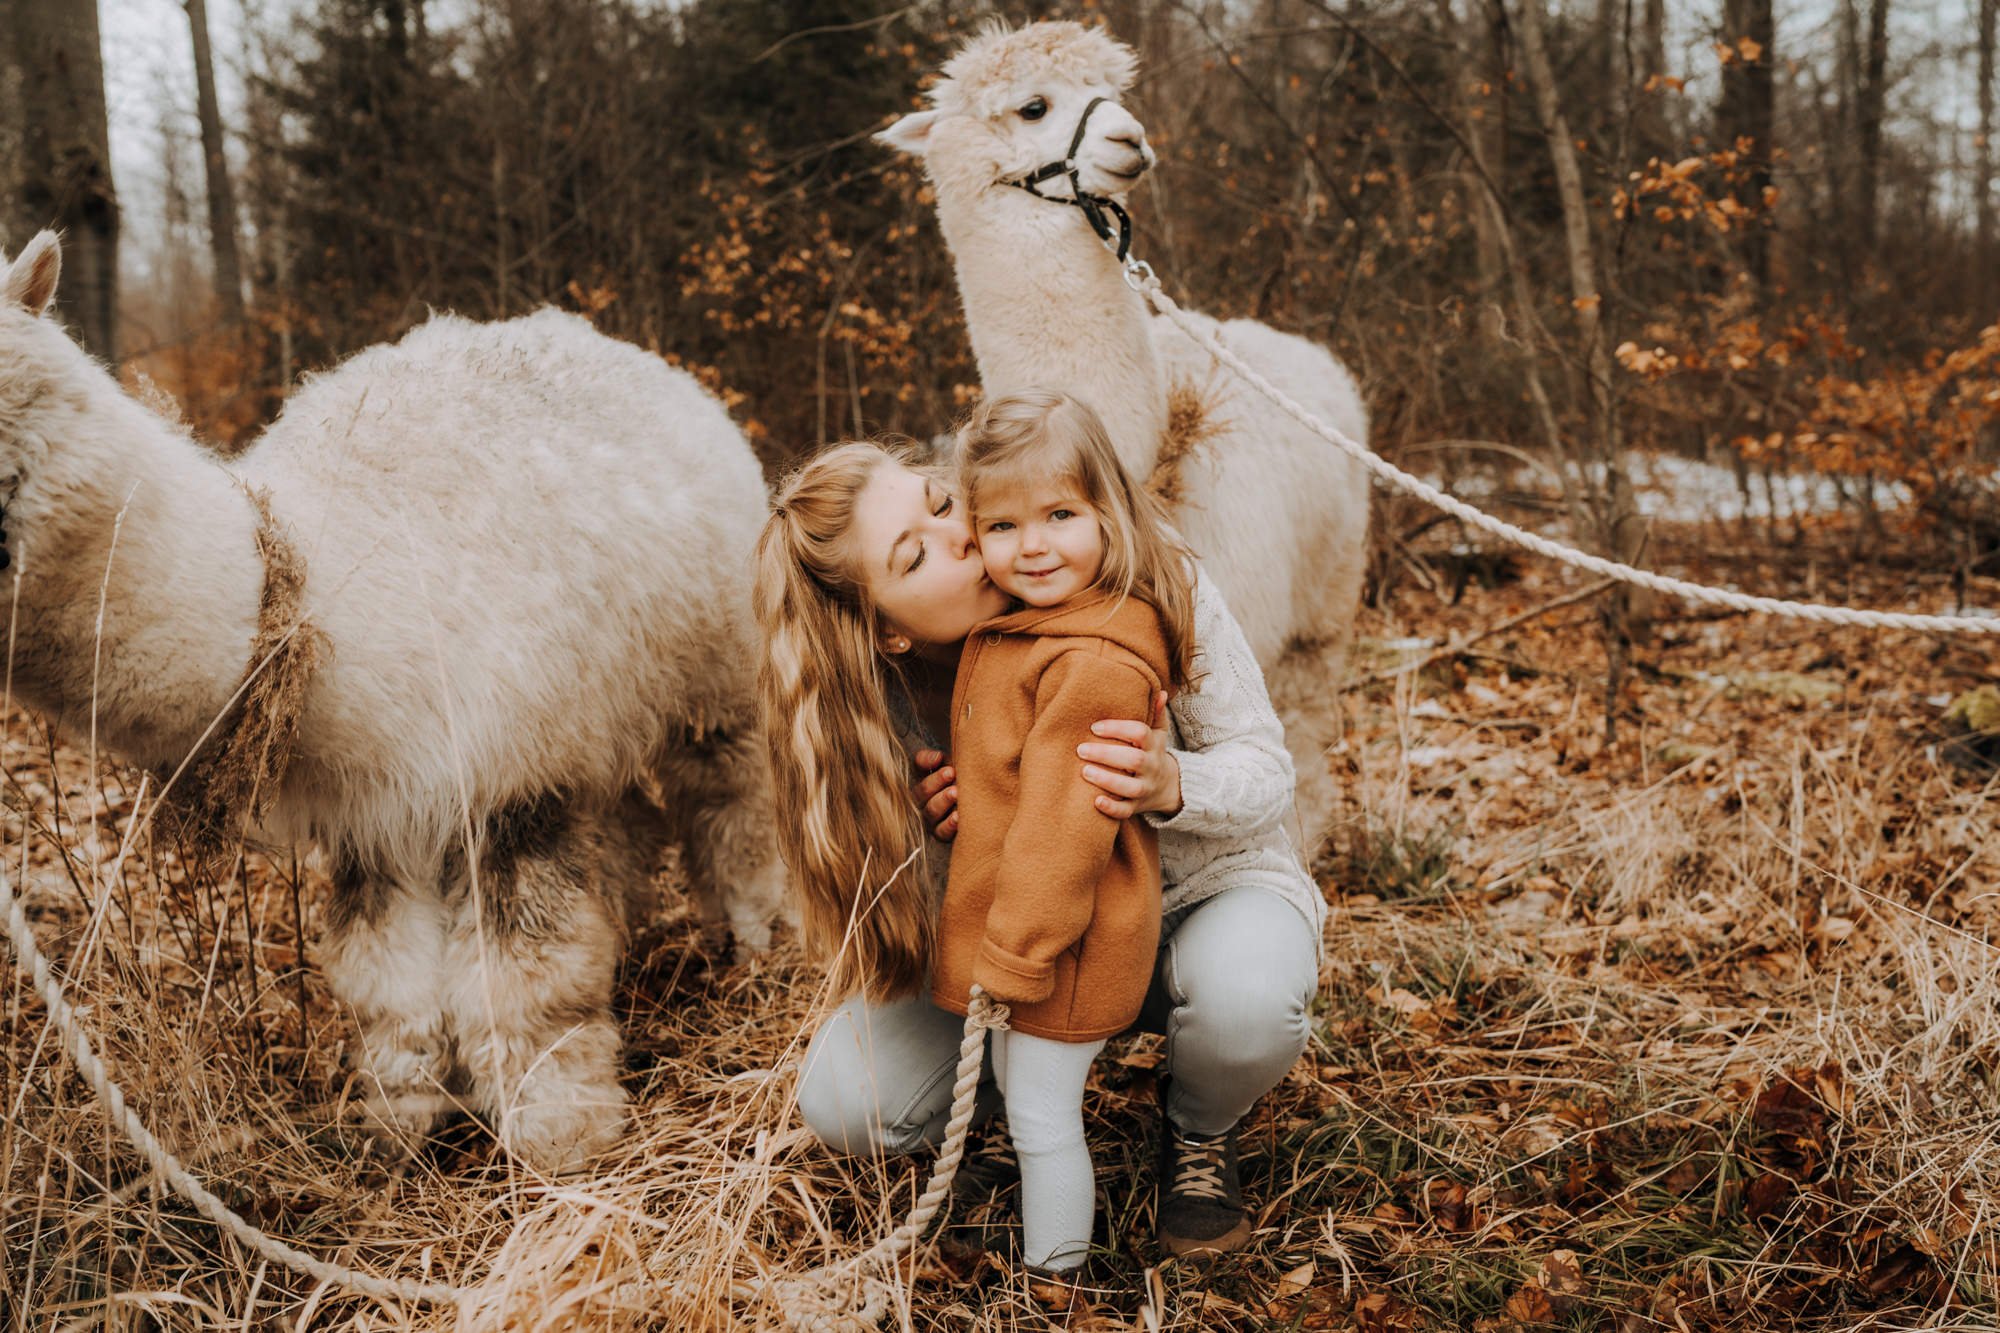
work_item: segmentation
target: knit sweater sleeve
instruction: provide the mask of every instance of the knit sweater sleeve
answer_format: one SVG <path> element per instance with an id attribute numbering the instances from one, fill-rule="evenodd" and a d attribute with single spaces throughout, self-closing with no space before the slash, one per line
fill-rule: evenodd
<path id="1" fill-rule="evenodd" d="M 1292 812 L 1296 779 L 1280 722 L 1272 706 L 1260 668 L 1238 624 L 1205 574 L 1197 570 L 1195 609 L 1198 688 L 1179 691 L 1168 705 L 1181 748 L 1171 749 L 1180 769 L 1182 808 L 1170 817 L 1149 812 L 1144 818 L 1163 831 L 1230 840 L 1258 835 L 1281 824 Z"/>
<path id="2" fill-rule="evenodd" d="M 1153 696 L 1154 682 L 1133 666 L 1084 650 L 1065 652 L 1046 668 L 1037 684 L 1034 719 L 1022 750 L 1019 774 L 1020 799 L 1002 845 L 997 879 L 973 979 L 998 1001 L 1028 1003 L 1046 999 L 1053 989 L 1056 959 L 1086 934 L 1095 913 L 1097 891 L 1110 860 L 1120 825 L 1094 807 L 1095 788 L 1083 780 L 1074 749 L 1100 717 L 1145 718 Z"/>

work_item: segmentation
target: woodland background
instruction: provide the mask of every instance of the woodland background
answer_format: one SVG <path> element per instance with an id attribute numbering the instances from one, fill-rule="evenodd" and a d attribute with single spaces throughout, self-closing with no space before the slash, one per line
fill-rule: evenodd
<path id="1" fill-rule="evenodd" d="M 991 16 L 1103 21 L 1145 61 L 1131 99 L 1162 160 L 1133 200 L 1138 246 L 1180 300 L 1217 315 L 1252 315 L 1326 342 L 1360 377 L 1378 450 L 1531 527 L 1708 583 L 1867 607 L 1976 614 L 2000 607 L 2000 341 L 1994 183 L 1996 0 L 1110 0 L 1037 9 L 946 0 L 242 0 L 212 32 L 203 0 L 158 0 L 196 59 L 194 96 L 154 106 L 163 207 L 121 213 L 92 0 L 0 2 L 0 246 L 66 228 L 61 314 L 137 388 L 147 379 L 221 452 L 247 444 L 299 377 L 446 309 L 495 318 L 554 303 L 690 366 L 728 400 L 773 471 L 829 438 L 941 432 L 978 392 L 948 263 L 919 173 L 872 142 L 961 36 Z M 1099 1294 L 1071 1311 L 1046 1311 L 957 1223 L 908 1275 L 911 1329 L 1802 1330 L 2000 1328 L 2000 948 L 2000 664 L 1984 639 L 1835 629 L 1618 598 L 1563 569 L 1491 549 L 1414 503 L 1377 493 L 1373 570 L 1342 705 L 1340 820 L 1313 866 L 1331 910 L 1310 1052 L 1243 1128 L 1256 1243 L 1207 1273 L 1158 1263 L 1151 1233 L 1156 1038 L 1119 1041 L 1094 1073 L 1088 1115 L 1104 1208 Z M 292 1241 L 383 1273 L 439 1275 L 477 1289 L 458 1314 L 354 1298 L 262 1264 L 162 1191 L 114 1139 L 17 974 L 0 981 L 0 1328 L 723 1330 L 771 1315 L 729 1299 L 727 1279 L 805 1269 L 866 1244 L 906 1209 L 930 1164 L 836 1159 L 808 1140 L 789 1104 L 792 1066 L 825 997 L 797 950 L 731 957 L 671 891 L 636 935 L 618 995 L 637 1118 L 629 1145 L 589 1177 L 552 1185 L 509 1164 L 480 1125 L 458 1123 L 410 1167 L 385 1172 L 340 1133 L 352 1028 L 311 963 L 323 885 L 310 859 L 199 859 L 150 830 L 141 779 L 10 708 L 0 715 L 0 853 L 136 1107 L 246 1214 Z"/>

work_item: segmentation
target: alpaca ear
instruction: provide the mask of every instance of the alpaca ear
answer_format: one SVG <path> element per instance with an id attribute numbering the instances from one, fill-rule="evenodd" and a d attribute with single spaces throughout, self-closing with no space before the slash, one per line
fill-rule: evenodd
<path id="1" fill-rule="evenodd" d="M 891 148 L 916 157 L 923 157 L 926 151 L 929 133 L 937 118 L 935 109 L 906 114 L 889 127 L 874 136 L 875 140 Z"/>
<path id="2" fill-rule="evenodd" d="M 25 309 L 31 314 L 38 316 L 45 312 L 54 295 L 60 271 L 60 249 L 56 233 L 44 230 L 35 236 L 7 270 L 4 279 L 4 299 Z"/>

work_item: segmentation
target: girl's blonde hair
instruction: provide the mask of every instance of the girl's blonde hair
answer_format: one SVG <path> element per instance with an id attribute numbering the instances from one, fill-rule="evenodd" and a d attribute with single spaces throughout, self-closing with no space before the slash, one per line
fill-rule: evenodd
<path id="1" fill-rule="evenodd" d="M 767 646 L 758 677 L 762 719 L 778 792 L 785 794 L 776 834 L 800 901 L 808 946 L 829 960 L 836 994 L 886 999 L 912 991 L 925 982 L 936 924 L 921 818 L 910 789 L 912 769 L 888 710 L 888 676 L 878 649 L 879 617 L 855 574 L 860 564 L 847 540 L 858 495 L 882 468 L 905 460 L 877 443 L 846 443 L 819 453 L 782 483 L 757 546 L 754 603 Z"/>
<path id="2" fill-rule="evenodd" d="M 1171 536 L 1160 501 L 1134 482 L 1120 461 L 1097 414 L 1088 404 L 1059 391 L 1034 389 L 989 399 L 978 406 L 957 433 L 957 453 L 961 488 L 976 523 L 982 492 L 1056 478 L 1074 483 L 1097 514 L 1104 539 L 1104 560 L 1095 586 L 1146 601 L 1158 611 L 1167 644 L 1172 688 L 1184 688 L 1194 683 L 1194 593 L 1190 552 Z"/>

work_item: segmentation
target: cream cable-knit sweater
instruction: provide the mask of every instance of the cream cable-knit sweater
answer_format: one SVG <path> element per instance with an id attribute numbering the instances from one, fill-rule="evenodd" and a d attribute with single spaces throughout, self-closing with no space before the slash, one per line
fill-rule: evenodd
<path id="1" fill-rule="evenodd" d="M 1299 910 L 1318 936 L 1325 917 L 1325 901 L 1303 867 L 1287 829 L 1293 813 L 1295 771 L 1259 667 L 1242 631 L 1204 573 L 1197 567 L 1195 622 L 1197 688 L 1177 692 L 1168 705 L 1173 754 L 1180 766 L 1182 809 L 1171 817 L 1150 813 L 1143 816 L 1159 830 L 1166 915 L 1184 912 L 1222 890 L 1247 883 L 1268 887 Z"/>

